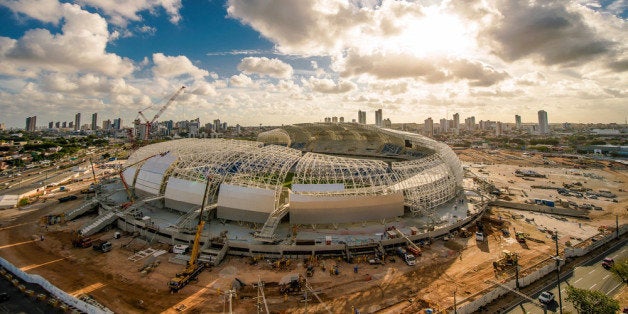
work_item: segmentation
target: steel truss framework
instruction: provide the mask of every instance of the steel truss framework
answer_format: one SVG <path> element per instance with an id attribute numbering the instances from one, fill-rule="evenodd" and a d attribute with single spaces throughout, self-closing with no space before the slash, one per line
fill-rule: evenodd
<path id="1" fill-rule="evenodd" d="M 324 196 L 337 195 L 383 195 L 403 191 L 406 206 L 411 212 L 419 214 L 429 214 L 429 210 L 453 198 L 459 191 L 462 184 L 463 171 L 459 160 L 455 154 L 447 145 L 417 134 L 354 124 L 344 124 L 344 128 L 348 128 L 351 132 L 382 134 L 378 137 L 384 139 L 397 138 L 400 142 L 409 141 L 419 153 L 410 160 L 386 162 L 381 160 L 352 158 L 308 152 L 304 154 L 299 150 L 283 146 L 267 145 L 261 142 L 217 139 L 186 139 L 164 142 L 142 147 L 129 157 L 127 165 L 157 154 L 168 152 L 177 156 L 177 160 L 172 164 L 161 182 L 162 188 L 170 177 L 204 183 L 210 180 L 208 192 L 208 205 L 216 204 L 219 187 L 223 183 L 240 186 L 275 190 L 275 210 L 290 201 L 282 193 L 284 184 L 324 185 L 335 184 L 344 188 L 331 191 L 314 187 L 310 189 L 301 189 L 292 193 Z M 269 134 L 274 136 L 294 133 L 291 125 L 287 130 L 276 131 Z M 143 163 L 135 166 L 141 168 Z M 322 125 L 316 128 L 326 128 Z"/>

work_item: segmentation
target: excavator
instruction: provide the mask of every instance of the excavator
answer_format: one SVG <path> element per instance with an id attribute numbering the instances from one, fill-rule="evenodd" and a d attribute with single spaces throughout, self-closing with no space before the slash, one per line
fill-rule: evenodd
<path id="1" fill-rule="evenodd" d="M 206 205 L 207 199 L 207 195 L 210 183 L 211 180 L 207 179 L 204 196 L 202 201 L 197 228 L 194 239 L 194 242 L 192 247 L 190 259 L 185 269 L 174 277 L 168 283 L 171 293 L 175 293 L 187 285 L 190 281 L 195 280 L 202 271 L 210 266 L 209 263 L 201 262 L 198 261 L 200 250 L 200 239 L 205 223 L 203 220 L 203 211 Z"/>

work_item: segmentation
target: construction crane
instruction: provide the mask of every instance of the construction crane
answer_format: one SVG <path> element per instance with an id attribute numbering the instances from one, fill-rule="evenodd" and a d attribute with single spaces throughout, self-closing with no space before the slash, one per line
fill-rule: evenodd
<path id="1" fill-rule="evenodd" d="M 148 107 L 139 111 L 138 114 L 139 115 L 145 120 L 146 129 L 144 135 L 144 140 L 148 139 L 148 137 L 151 131 L 151 127 L 152 125 L 174 101 L 183 91 L 183 90 L 187 87 L 183 86 L 177 90 L 161 108 L 158 112 L 153 118 L 153 119 L 149 121 L 147 117 L 144 115 L 142 111 L 147 109 L 151 107 Z"/>
<path id="2" fill-rule="evenodd" d="M 203 219 L 203 211 L 206 205 L 209 187 L 211 180 L 208 178 L 206 183 L 205 190 L 200 210 L 196 233 L 194 238 L 194 242 L 192 247 L 190 259 L 184 271 L 176 274 L 176 277 L 172 278 L 168 283 L 171 293 L 174 293 L 186 286 L 189 282 L 197 278 L 197 277 L 203 270 L 209 266 L 209 264 L 204 262 L 199 262 L 198 259 L 200 248 L 200 240 L 205 222 Z"/>

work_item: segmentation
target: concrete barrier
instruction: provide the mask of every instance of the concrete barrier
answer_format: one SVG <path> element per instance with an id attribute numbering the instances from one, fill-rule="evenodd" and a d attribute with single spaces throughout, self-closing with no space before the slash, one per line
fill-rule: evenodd
<path id="1" fill-rule="evenodd" d="M 34 275 L 26 273 L 12 264 L 8 261 L 0 257 L 0 265 L 9 272 L 26 282 L 37 284 L 41 286 L 56 298 L 68 305 L 88 314 L 112 314 L 115 313 L 106 308 L 101 308 L 78 299 L 55 286 L 39 275 Z"/>

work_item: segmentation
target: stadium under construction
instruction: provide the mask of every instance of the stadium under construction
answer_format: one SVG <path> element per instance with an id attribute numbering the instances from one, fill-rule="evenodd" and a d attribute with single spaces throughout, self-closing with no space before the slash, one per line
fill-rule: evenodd
<path id="1" fill-rule="evenodd" d="M 112 224 L 123 230 L 135 232 L 149 240 L 173 244 L 189 244 L 193 241 L 201 204 L 206 204 L 202 219 L 206 222 L 201 237 L 201 258 L 216 264 L 227 254 L 247 256 L 262 255 L 273 257 L 300 257 L 313 255 L 346 256 L 387 250 L 410 241 L 417 242 L 444 235 L 473 221 L 479 213 L 481 207 L 474 200 L 475 193 L 464 178 L 461 163 L 455 154 L 447 145 L 417 134 L 351 123 L 318 123 L 284 126 L 258 135 L 257 141 L 214 139 L 180 139 L 144 146 L 131 155 L 124 166 L 119 179 L 102 182 L 97 197 L 66 214 L 67 220 L 97 206 L 100 215 L 77 230 L 80 235 L 89 236 Z"/>

